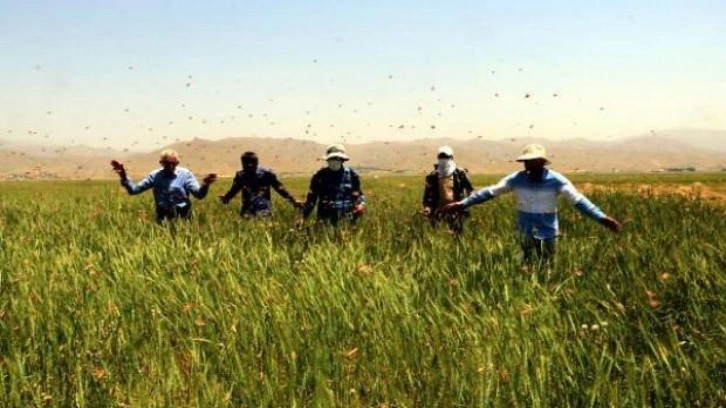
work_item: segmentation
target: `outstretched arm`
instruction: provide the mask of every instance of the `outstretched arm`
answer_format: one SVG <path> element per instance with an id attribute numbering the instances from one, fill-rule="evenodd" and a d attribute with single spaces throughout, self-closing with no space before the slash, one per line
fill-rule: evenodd
<path id="1" fill-rule="evenodd" d="M 502 179 L 495 185 L 483 188 L 470 196 L 460 201 L 449 204 L 443 207 L 442 211 L 450 213 L 464 209 L 473 205 L 480 204 L 490 200 L 498 196 L 512 191 L 512 179 L 515 175 L 511 175 Z"/>
<path id="2" fill-rule="evenodd" d="M 270 173 L 271 177 L 271 181 L 270 184 L 277 193 L 282 197 L 290 202 L 294 206 L 297 208 L 302 208 L 303 204 L 295 199 L 293 195 L 287 190 L 274 173 Z"/>
<path id="3" fill-rule="evenodd" d="M 352 170 L 349 170 L 352 172 L 351 177 L 351 199 L 353 203 L 353 207 L 352 212 L 357 215 L 362 214 L 365 210 L 366 200 L 361 188 L 360 178 L 358 174 Z"/>
<path id="4" fill-rule="evenodd" d="M 139 194 L 147 190 L 153 186 L 155 176 L 155 172 L 149 174 L 137 184 L 134 184 L 128 177 L 124 165 L 116 160 L 112 160 L 111 164 L 114 171 L 119 176 L 121 184 L 127 191 L 131 195 Z"/>
<path id="5" fill-rule="evenodd" d="M 188 192 L 198 199 L 204 199 L 208 193 L 210 185 L 216 181 L 216 174 L 212 173 L 208 174 L 203 180 L 201 184 L 199 183 L 193 173 L 189 172 L 185 184 L 185 186 Z"/>
<path id="6" fill-rule="evenodd" d="M 243 187 L 243 183 L 241 178 L 238 174 L 234 177 L 232 185 L 228 191 L 223 196 L 219 196 L 220 200 L 223 204 L 228 204 L 236 195 Z"/>
<path id="7" fill-rule="evenodd" d="M 135 195 L 140 194 L 154 186 L 153 185 L 154 179 L 154 174 L 149 174 L 137 184 L 133 183 L 130 179 L 126 178 L 127 179 L 120 181 L 130 195 Z"/>
<path id="8" fill-rule="evenodd" d="M 560 190 L 560 193 L 564 195 L 568 202 L 574 205 L 577 210 L 586 216 L 598 222 L 614 232 L 618 232 L 622 229 L 622 225 L 616 220 L 608 216 L 597 206 L 575 188 L 573 184 L 567 181 Z"/>
<path id="9" fill-rule="evenodd" d="M 434 198 L 435 190 L 435 184 L 430 176 L 425 176 L 425 187 L 422 200 L 423 211 L 425 215 L 430 215 L 436 205 Z"/>
<path id="10" fill-rule="evenodd" d="M 483 203 L 501 195 L 512 191 L 511 181 L 513 176 L 508 176 L 499 181 L 497 184 L 483 188 L 461 201 L 464 208 Z"/>
<path id="11" fill-rule="evenodd" d="M 313 210 L 317 202 L 319 194 L 319 189 L 318 185 L 319 173 L 316 173 L 312 178 L 310 184 L 308 193 L 304 204 L 302 210 L 302 217 L 307 218 Z"/>

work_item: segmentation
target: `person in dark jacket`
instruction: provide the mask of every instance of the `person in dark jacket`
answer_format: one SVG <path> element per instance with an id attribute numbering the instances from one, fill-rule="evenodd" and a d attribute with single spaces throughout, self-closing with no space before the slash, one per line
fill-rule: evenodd
<path id="1" fill-rule="evenodd" d="M 308 217 L 317 205 L 317 220 L 328 222 L 335 225 L 341 220 L 347 219 L 355 222 L 365 211 L 365 198 L 361 189 L 361 184 L 359 176 L 353 169 L 343 165 L 349 158 L 343 145 L 337 144 L 329 147 L 323 159 L 327 161 L 327 167 L 322 168 L 313 175 L 306 201 L 302 210 L 302 217 L 297 221 L 297 225 L 302 225 L 304 219 Z"/>
<path id="2" fill-rule="evenodd" d="M 242 191 L 242 203 L 240 209 L 240 216 L 266 217 L 271 215 L 271 195 L 270 188 L 274 189 L 280 196 L 287 200 L 298 209 L 302 208 L 302 203 L 296 200 L 287 190 L 271 170 L 259 167 L 259 159 L 255 152 L 247 151 L 241 157 L 242 169 L 235 174 L 232 185 L 226 194 L 220 197 L 220 201 L 224 204 L 228 204 L 238 192 Z"/>
<path id="3" fill-rule="evenodd" d="M 437 163 L 433 171 L 426 176 L 423 200 L 423 212 L 430 220 L 433 226 L 442 221 L 446 222 L 450 230 L 457 235 L 463 231 L 463 221 L 469 213 L 465 210 L 448 213 L 441 211 L 444 206 L 462 200 L 471 194 L 473 188 L 466 171 L 457 167 L 454 161 L 453 149 L 448 146 L 443 146 L 438 150 Z"/>

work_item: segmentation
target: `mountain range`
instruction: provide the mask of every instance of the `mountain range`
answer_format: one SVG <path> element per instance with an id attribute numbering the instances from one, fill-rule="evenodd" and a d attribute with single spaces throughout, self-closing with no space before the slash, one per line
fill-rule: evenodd
<path id="1" fill-rule="evenodd" d="M 525 138 L 512 138 L 499 140 L 473 139 L 423 139 L 401 142 L 387 142 L 383 141 L 347 145 L 348 152 L 351 157 L 350 165 L 362 172 L 401 174 L 419 174 L 429 171 L 435 161 L 437 148 L 446 144 L 453 147 L 457 164 L 473 173 L 505 173 L 521 168 L 514 160 L 527 143 L 540 143 L 547 147 L 553 167 L 563 172 L 644 172 L 686 169 L 705 171 L 721 171 L 726 169 L 726 131 L 683 129 L 642 135 L 604 142 L 584 139 L 556 140 Z M 0 179 L 35 179 L 40 178 L 101 179 L 115 177 L 108 163 L 112 158 L 123 161 L 132 177 L 139 178 L 157 166 L 159 150 L 147 152 L 132 152 L 76 146 L 42 146 L 0 140 Z M 239 157 L 244 151 L 251 150 L 259 154 L 262 166 L 271 168 L 283 175 L 307 175 L 324 164 L 321 158 L 327 145 L 308 140 L 296 139 L 239 137 L 213 141 L 197 139 L 172 144 L 164 148 L 178 150 L 183 165 L 200 174 L 214 172 L 224 177 L 233 175 L 239 167 Z"/>

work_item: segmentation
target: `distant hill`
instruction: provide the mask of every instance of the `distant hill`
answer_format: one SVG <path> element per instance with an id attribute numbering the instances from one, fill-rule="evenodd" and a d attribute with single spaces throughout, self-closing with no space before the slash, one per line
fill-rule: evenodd
<path id="1" fill-rule="evenodd" d="M 674 144 L 679 143 L 683 149 L 696 148 L 708 151 L 721 152 L 726 153 L 726 131 L 720 130 L 686 129 L 678 129 L 674 130 L 659 132 L 653 132 L 648 135 L 642 135 L 624 139 L 630 141 L 638 141 L 643 144 L 652 146 L 654 142 L 662 143 L 666 140 L 668 144 Z"/>
<path id="2" fill-rule="evenodd" d="M 624 171 L 635 172 L 659 171 L 668 168 L 694 168 L 698 170 L 712 171 L 726 168 L 726 159 L 723 143 L 726 132 L 700 131 L 688 138 L 686 131 L 673 131 L 666 135 L 654 134 L 632 137 L 610 142 L 598 142 L 581 139 L 561 141 L 514 138 L 496 141 L 481 139 L 460 140 L 448 139 L 423 139 L 404 142 L 377 142 L 347 145 L 351 159 L 350 165 L 363 172 L 423 174 L 431 169 L 439 146 L 447 144 L 454 148 L 457 163 L 475 173 L 506 173 L 522 167 L 514 161 L 525 143 L 540 142 L 548 148 L 553 167 L 566 173 L 583 171 L 600 172 Z M 321 159 L 326 146 L 309 140 L 268 138 L 231 138 L 215 141 L 196 139 L 167 146 L 180 152 L 182 164 L 198 174 L 215 172 L 223 176 L 231 176 L 239 167 L 239 157 L 242 152 L 252 149 L 260 155 L 263 166 L 271 168 L 283 175 L 296 175 L 309 174 L 324 164 Z M 115 177 L 108 163 L 113 157 L 124 161 L 131 176 L 138 178 L 158 166 L 158 152 L 134 153 L 78 147 L 47 149 L 38 153 L 38 148 L 10 149 L 0 144 L 0 178 L 110 178 Z"/>
<path id="3" fill-rule="evenodd" d="M 42 157 L 59 157 L 63 156 L 96 157 L 107 155 L 128 155 L 128 150 L 125 152 L 109 148 L 104 149 L 78 145 L 67 146 L 48 144 L 37 144 L 18 142 L 8 140 L 0 139 L 0 151 L 13 151 L 23 153 L 27 155 Z"/>

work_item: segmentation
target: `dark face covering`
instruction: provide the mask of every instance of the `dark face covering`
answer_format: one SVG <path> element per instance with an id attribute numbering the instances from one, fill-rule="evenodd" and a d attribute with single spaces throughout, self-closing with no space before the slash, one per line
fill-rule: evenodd
<path id="1" fill-rule="evenodd" d="M 528 178 L 532 181 L 541 181 L 544 173 L 545 168 L 546 160 L 542 159 L 535 159 L 531 160 L 525 160 L 524 163 L 525 171 L 527 172 Z"/>
<path id="2" fill-rule="evenodd" d="M 242 167 L 245 173 L 248 174 L 255 174 L 258 167 L 258 161 L 254 160 L 250 161 L 243 161 L 242 163 Z"/>

